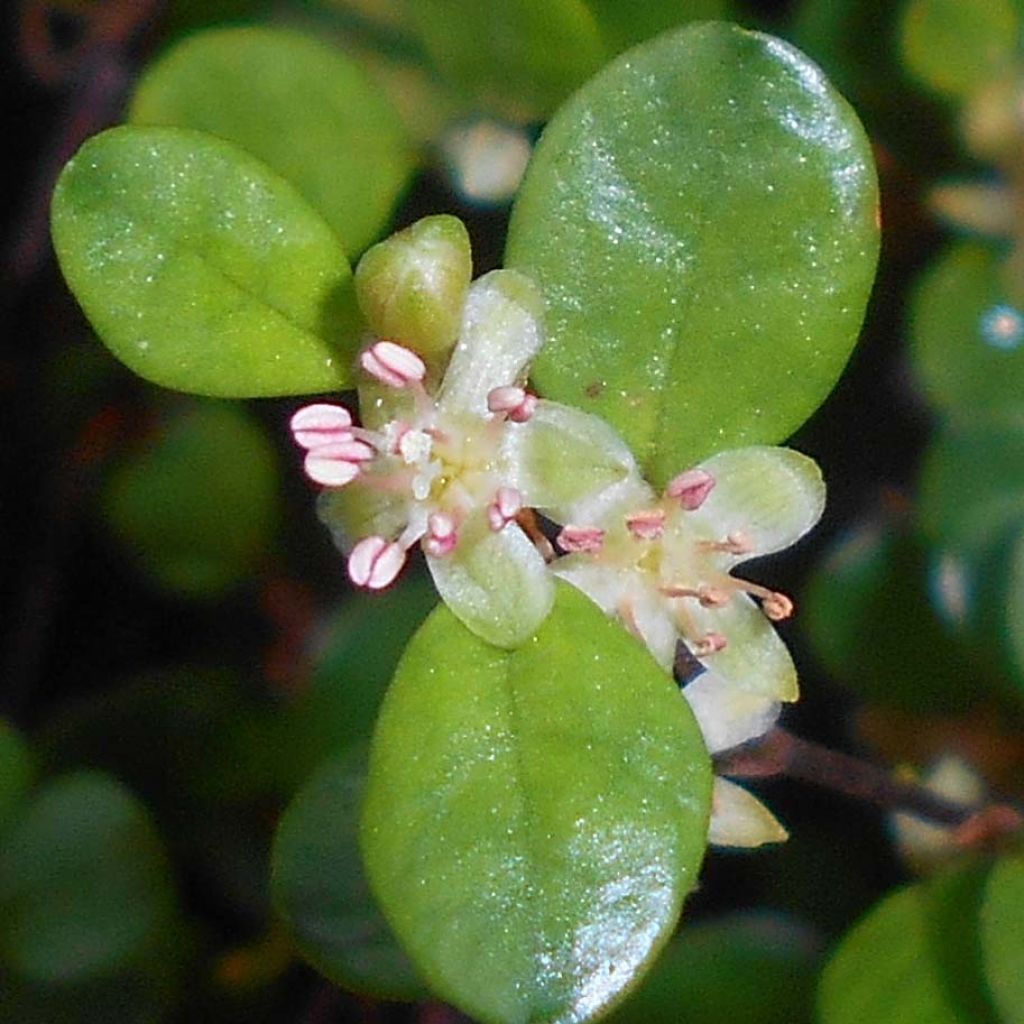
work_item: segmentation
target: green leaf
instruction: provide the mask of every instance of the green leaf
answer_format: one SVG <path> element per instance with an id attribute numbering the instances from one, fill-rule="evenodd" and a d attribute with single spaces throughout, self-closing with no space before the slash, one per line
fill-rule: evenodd
<path id="1" fill-rule="evenodd" d="M 941 938 L 930 933 L 930 893 L 921 885 L 904 888 L 886 897 L 862 918 L 843 939 L 825 969 L 820 983 L 818 1005 L 820 1024 L 950 1024 L 976 1024 L 964 1016 L 944 977 L 945 962 L 939 957 L 933 943 Z"/>
<path id="2" fill-rule="evenodd" d="M 736 1024 L 800 1024 L 811 1021 L 819 946 L 810 930 L 785 917 L 763 913 L 745 913 L 685 926 L 669 944 L 647 978 L 616 1012 L 607 1017 L 608 1024 Z"/>
<path id="3" fill-rule="evenodd" d="M 911 352 L 916 372 L 931 402 L 943 409 L 971 413 L 981 410 L 992 411 L 1002 408 L 1021 408 L 1024 403 L 1024 313 L 1011 302 L 1002 279 L 1000 255 L 993 249 L 974 243 L 957 243 L 936 260 L 921 277 L 911 301 Z"/>
<path id="4" fill-rule="evenodd" d="M 675 926 L 683 896 L 694 886 L 707 834 L 711 773 L 698 728 L 677 690 L 640 645 L 579 593 L 560 583 L 554 610 L 536 636 L 515 651 L 494 649 L 464 628 L 445 607 L 438 608 L 411 642 L 384 704 L 373 746 L 363 822 L 363 849 L 371 885 L 395 931 L 431 988 L 485 1022 L 580 1021 L 616 1000 L 657 952 Z"/>
<path id="5" fill-rule="evenodd" d="M 624 3 L 620 0 L 585 0 L 596 20 L 602 36 L 611 54 L 616 54 L 669 29 L 694 21 L 721 19 L 728 16 L 729 0 L 645 0 L 641 3 Z"/>
<path id="6" fill-rule="evenodd" d="M 934 89 L 951 96 L 964 97 L 1011 67 L 1017 48 L 1021 22 L 1014 0 L 911 0 L 904 9 L 902 40 L 904 58 L 911 71 Z"/>
<path id="7" fill-rule="evenodd" d="M 278 826 L 273 855 L 272 894 L 275 906 L 290 928 L 300 951 L 321 973 L 345 988 L 383 998 L 413 1001 L 427 997 L 427 992 L 381 914 L 368 888 L 358 844 L 358 825 L 365 781 L 365 748 L 359 745 L 345 758 L 334 758 L 323 764 L 293 800 Z"/>
<path id="8" fill-rule="evenodd" d="M 278 515 L 279 480 L 275 453 L 258 424 L 241 407 L 209 403 L 188 407 L 161 425 L 156 434 L 114 471 L 104 496 L 104 507 L 109 524 L 149 576 L 168 589 L 191 597 L 215 597 L 250 574 L 269 550 Z"/>
<path id="9" fill-rule="evenodd" d="M 17 732 L 1 718 L 0 721 L 0 835 L 21 802 L 31 783 L 34 772 L 31 756 L 27 745 Z"/>
<path id="10" fill-rule="evenodd" d="M 142 805 L 114 780 L 96 772 L 81 772 L 57 778 L 40 790 L 6 836 L 0 850 L 0 959 L 25 979 L 40 982 L 83 981 L 125 967 L 152 946 L 175 920 L 175 901 L 168 862 L 155 831 Z"/>
<path id="11" fill-rule="evenodd" d="M 543 395 L 599 413 L 621 431 L 656 484 L 718 449 L 782 440 L 804 421 L 830 391 L 855 342 L 875 267 L 877 195 L 870 146 L 854 114 L 811 62 L 784 41 L 721 23 L 706 23 L 666 34 L 625 54 L 581 89 L 556 115 L 540 141 L 513 213 L 506 262 L 536 277 L 546 298 L 548 343 L 534 364 L 534 378 Z"/>
<path id="12" fill-rule="evenodd" d="M 1024 693 L 1024 520 L 1019 520 L 997 533 L 975 562 L 966 569 L 972 596 L 976 601 L 973 623 L 986 653 L 994 657 L 1008 679 L 1015 684 L 1018 698 Z"/>
<path id="13" fill-rule="evenodd" d="M 980 912 L 980 936 L 985 976 L 992 998 L 1003 1024 L 1024 1024 L 1024 972 L 1021 968 L 1024 963 L 1024 860 L 1004 858 L 996 862 L 989 876 Z"/>
<path id="14" fill-rule="evenodd" d="M 523 122 L 544 119 L 560 101 L 601 66 L 605 53 L 595 20 L 583 0 L 412 0 L 405 8 L 440 75 L 474 100 L 480 110 Z"/>
<path id="15" fill-rule="evenodd" d="M 237 397 L 320 392 L 346 386 L 360 328 L 349 264 L 333 232 L 291 186 L 250 155 L 221 139 L 184 129 L 125 127 L 111 129 L 87 141 L 62 172 L 52 200 L 53 239 L 64 275 L 101 339 L 134 371 L 157 384 L 201 394 Z"/>
<path id="16" fill-rule="evenodd" d="M 414 169 L 414 155 L 396 111 L 359 66 L 334 47 L 300 33 L 272 27 L 214 28 L 189 36 L 149 67 L 134 94 L 129 116 L 132 123 L 196 129 L 232 142 L 260 159 L 295 187 L 335 231 L 352 258 L 382 232 Z"/>
<path id="17" fill-rule="evenodd" d="M 977 675 L 976 668 L 947 631 L 929 603 L 929 592 L 945 583 L 930 567 L 927 552 L 910 532 L 894 523 L 867 522 L 842 538 L 819 564 L 808 585 L 799 621 L 815 652 L 827 671 L 873 704 L 916 711 L 958 710 L 967 706 L 983 694 L 966 683 Z"/>

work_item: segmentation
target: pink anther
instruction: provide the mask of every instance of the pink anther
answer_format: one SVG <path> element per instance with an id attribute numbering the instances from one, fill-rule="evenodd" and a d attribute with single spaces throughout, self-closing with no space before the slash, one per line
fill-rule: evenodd
<path id="1" fill-rule="evenodd" d="M 762 608 L 766 616 L 773 621 L 781 621 L 787 619 L 793 614 L 794 608 L 793 601 L 783 593 L 773 592 L 768 596 L 762 599 Z"/>
<path id="2" fill-rule="evenodd" d="M 383 340 L 375 343 L 361 354 L 360 364 L 365 371 L 386 385 L 396 388 L 404 388 L 415 382 L 423 381 L 426 371 L 425 364 L 416 353 L 394 342 Z"/>
<path id="3" fill-rule="evenodd" d="M 290 428 L 295 442 L 304 449 L 310 450 L 327 444 L 350 440 L 353 436 L 351 431 L 352 419 L 347 409 L 342 406 L 324 403 L 315 403 L 300 408 L 290 419 Z"/>
<path id="4" fill-rule="evenodd" d="M 698 657 L 706 657 L 725 649 L 727 645 L 727 639 L 723 634 L 716 632 L 708 632 L 699 640 L 693 644 L 693 653 Z"/>
<path id="5" fill-rule="evenodd" d="M 556 541 L 559 547 L 565 552 L 595 554 L 601 551 L 604 543 L 605 531 L 597 527 L 570 525 L 566 525 L 557 536 Z"/>
<path id="6" fill-rule="evenodd" d="M 351 579 L 356 585 L 373 589 L 383 589 L 396 578 L 406 560 L 406 551 L 399 544 L 387 541 L 381 536 L 371 536 L 363 539 L 356 544 L 349 556 L 348 563 L 348 572 Z"/>
<path id="7" fill-rule="evenodd" d="M 696 591 L 696 596 L 701 606 L 707 608 L 718 608 L 723 607 L 728 604 L 731 598 L 731 593 L 727 590 L 718 587 L 707 585 L 700 585 Z"/>
<path id="8" fill-rule="evenodd" d="M 492 389 L 488 394 L 487 399 L 488 410 L 494 413 L 504 413 L 511 422 L 521 423 L 528 421 L 534 414 L 538 401 L 536 396 L 516 386 L 503 386 Z"/>
<path id="9" fill-rule="evenodd" d="M 496 491 L 494 499 L 487 507 L 488 522 L 491 530 L 497 532 L 503 529 L 509 522 L 513 521 L 522 507 L 522 495 L 516 488 L 502 486 Z"/>
<path id="10" fill-rule="evenodd" d="M 457 543 L 457 531 L 455 523 L 451 516 L 444 513 L 434 513 L 429 516 L 427 533 L 423 539 L 423 547 L 426 553 L 433 557 L 442 557 L 450 553 L 455 547 Z"/>
<path id="11" fill-rule="evenodd" d="M 665 510 L 660 509 L 650 509 L 636 512 L 626 516 L 626 525 L 628 530 L 637 540 L 656 540 L 663 535 L 666 516 Z"/>
<path id="12" fill-rule="evenodd" d="M 700 508 L 714 487 L 716 482 L 713 476 L 703 469 L 696 468 L 685 471 L 670 481 L 666 489 L 667 496 L 678 500 L 683 508 L 691 511 Z"/>
<path id="13" fill-rule="evenodd" d="M 304 463 L 304 469 L 307 476 L 315 482 L 327 487 L 342 487 L 359 475 L 361 464 L 374 458 L 375 452 L 371 446 L 361 441 L 352 439 L 345 441 L 338 441 L 320 445 L 308 451 Z"/>

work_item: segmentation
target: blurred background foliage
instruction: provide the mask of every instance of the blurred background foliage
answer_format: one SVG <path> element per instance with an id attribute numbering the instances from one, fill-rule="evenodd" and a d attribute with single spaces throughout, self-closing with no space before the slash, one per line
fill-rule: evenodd
<path id="1" fill-rule="evenodd" d="M 4 621 L 0 701 L 0 1019 L 15 1021 L 458 1021 L 458 1014 L 430 1000 L 372 903 L 356 853 L 355 830 L 368 734 L 401 649 L 435 602 L 426 580 L 373 598 L 348 593 L 342 562 L 321 527 L 282 428 L 295 403 L 276 399 L 227 404 L 164 392 L 133 377 L 92 336 L 49 257 L 45 210 L 56 171 L 85 136 L 119 120 L 200 128 L 240 143 L 288 179 L 333 226 L 353 261 L 372 241 L 428 212 L 453 211 L 467 220 L 481 273 L 499 264 L 510 202 L 544 119 L 593 72 L 630 45 L 686 20 L 726 16 L 789 38 L 819 62 L 860 113 L 876 149 L 883 195 L 883 258 L 861 343 L 837 390 L 792 442 L 821 462 L 831 493 L 825 521 L 813 537 L 760 572 L 799 597 L 800 613 L 786 631 L 802 673 L 804 698 L 786 721 L 797 732 L 871 757 L 918 778 L 950 754 L 964 767 L 947 795 L 966 799 L 971 780 L 1002 799 L 1019 799 L 1024 785 L 1024 219 L 1024 60 L 1017 0 L 749 0 L 533 0 L 234 0 L 121 3 L 114 0 L 29 1 L 6 8 L 4 82 L 16 186 L 3 194 L 5 348 L 0 362 Z M 712 852 L 682 928 L 645 984 L 610 1019 L 729 1024 L 1024 1021 L 1024 868 L 1018 859 L 961 853 L 943 831 L 931 836 L 930 872 L 907 853 L 910 840 L 877 811 L 792 783 L 770 782 L 771 798 L 793 835 L 788 844 L 754 856 Z"/>

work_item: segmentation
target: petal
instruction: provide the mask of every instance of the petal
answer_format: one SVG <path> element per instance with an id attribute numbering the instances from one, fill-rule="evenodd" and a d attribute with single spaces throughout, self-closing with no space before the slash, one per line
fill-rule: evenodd
<path id="1" fill-rule="evenodd" d="M 715 608 L 704 608 L 695 601 L 683 598 L 687 614 L 698 636 L 713 631 L 726 637 L 727 647 L 708 657 L 708 666 L 735 690 L 777 701 L 790 702 L 798 700 L 799 692 L 796 671 L 788 650 L 771 623 L 756 604 L 744 594 L 735 594 L 726 606 Z"/>
<path id="2" fill-rule="evenodd" d="M 705 743 L 710 753 L 718 753 L 763 735 L 773 726 L 779 715 L 780 707 L 778 702 L 765 697 L 740 690 L 730 684 L 713 670 L 708 670 L 686 685 L 682 691 L 701 728 Z"/>
<path id="3" fill-rule="evenodd" d="M 723 556 L 724 563 L 730 564 L 783 549 L 791 545 L 815 525 L 824 510 L 825 489 L 820 470 L 812 459 L 789 448 L 759 446 L 720 452 L 700 465 L 715 478 L 715 486 L 699 509 L 681 513 L 687 528 L 708 539 L 721 539 L 732 533 L 743 533 L 753 542 L 752 555 Z"/>
<path id="4" fill-rule="evenodd" d="M 373 476 L 372 470 L 342 489 L 323 491 L 317 500 L 317 514 L 330 531 L 336 546 L 347 555 L 359 540 L 368 536 L 379 536 L 389 540 L 397 538 L 406 526 L 409 514 L 409 504 L 405 496 L 366 485 L 366 479 Z"/>
<path id="5" fill-rule="evenodd" d="M 754 848 L 765 844 L 786 841 L 788 833 L 769 810 L 753 795 L 739 786 L 720 777 L 715 777 L 713 785 L 711 816 L 708 839 L 712 845 L 746 848 Z"/>
<path id="6" fill-rule="evenodd" d="M 535 633 L 550 611 L 554 596 L 554 587 L 544 559 L 519 527 L 512 524 L 498 532 L 491 532 L 483 523 L 466 527 L 453 553 L 439 558 L 427 556 L 427 562 L 440 595 L 452 611 L 469 629 L 488 642 L 500 647 L 511 648 L 519 645 Z"/>
<path id="7" fill-rule="evenodd" d="M 368 429 L 378 431 L 387 424 L 394 421 L 411 422 L 418 412 L 416 406 L 417 398 L 413 389 L 390 387 L 364 374 L 360 374 L 361 382 L 358 388 L 360 417 L 361 424 Z"/>
<path id="8" fill-rule="evenodd" d="M 517 383 L 527 364 L 540 349 L 543 339 L 541 320 L 543 306 L 539 291 L 529 278 L 514 270 L 496 270 L 477 279 L 470 288 L 464 309 L 458 342 L 454 350 L 438 396 L 438 404 L 449 411 L 465 411 L 488 417 L 487 395 L 493 388 Z"/>
<path id="9" fill-rule="evenodd" d="M 531 418 L 525 423 L 507 425 L 503 439 L 504 476 L 524 495 L 525 503 L 541 510 L 560 523 L 581 521 L 580 512 L 587 519 L 600 509 L 587 505 L 587 499 L 595 499 L 600 492 L 637 476 L 638 471 L 631 452 L 614 428 L 598 417 L 555 402 L 539 401 Z"/>

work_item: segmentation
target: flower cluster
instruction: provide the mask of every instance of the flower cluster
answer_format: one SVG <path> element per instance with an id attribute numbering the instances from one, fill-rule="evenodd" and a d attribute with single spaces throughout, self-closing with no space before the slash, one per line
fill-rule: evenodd
<path id="1" fill-rule="evenodd" d="M 789 616 L 793 605 L 785 595 L 732 575 L 739 562 L 788 547 L 814 525 L 823 510 L 824 486 L 814 461 L 786 448 L 758 447 L 722 452 L 671 480 L 660 496 L 645 482 L 626 444 L 604 420 L 537 397 L 524 389 L 526 366 L 542 345 L 541 302 L 531 281 L 512 270 L 493 271 L 471 283 L 468 238 L 454 217 L 428 218 L 370 250 L 356 272 L 357 295 L 375 336 L 361 354 L 360 423 L 341 405 L 316 402 L 297 411 L 290 422 L 294 439 L 305 452 L 305 474 L 324 488 L 318 510 L 348 558 L 348 576 L 359 586 L 380 590 L 394 581 L 414 546 L 420 544 L 441 597 L 470 629 L 496 646 L 515 647 L 534 634 L 552 606 L 554 574 L 578 588 L 643 641 L 661 666 L 678 677 L 712 754 L 760 736 L 774 724 L 782 704 L 799 696 L 794 666 L 772 623 Z M 723 779 L 716 779 L 709 840 L 723 845 L 752 846 L 785 838 L 785 830 L 749 792 Z M 535 526 L 534 508 L 561 526 L 554 549 Z"/>

